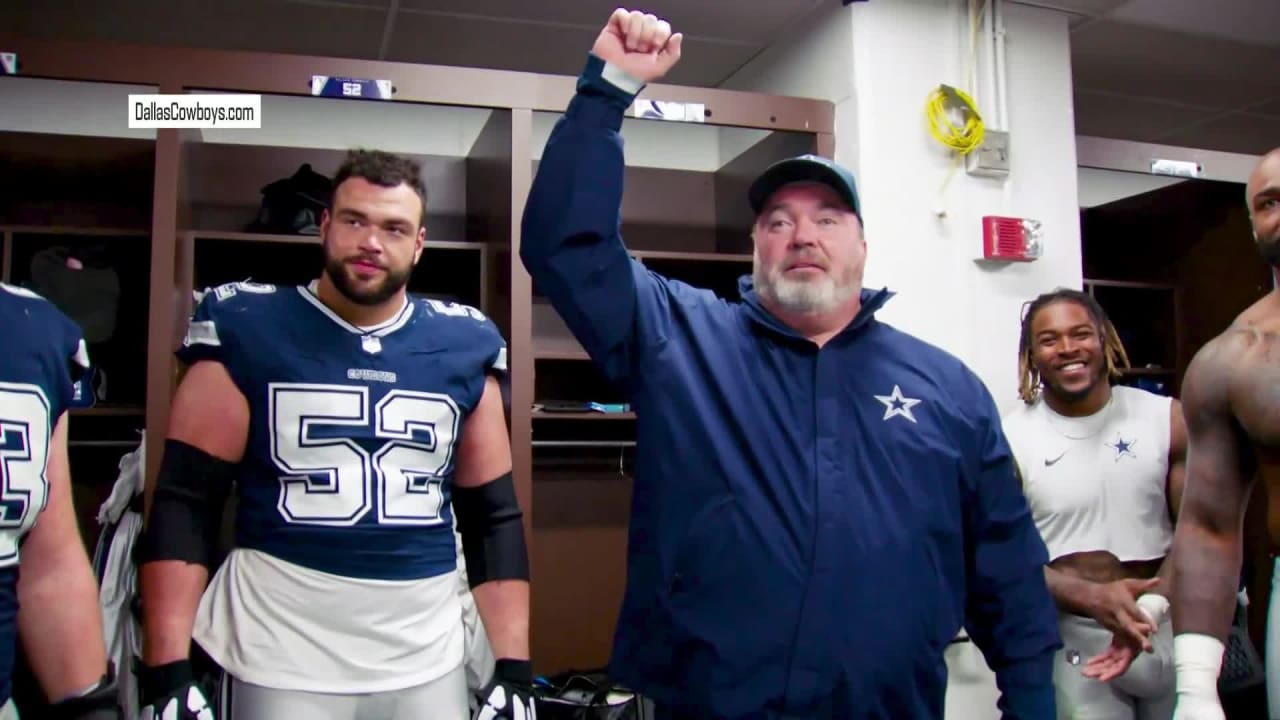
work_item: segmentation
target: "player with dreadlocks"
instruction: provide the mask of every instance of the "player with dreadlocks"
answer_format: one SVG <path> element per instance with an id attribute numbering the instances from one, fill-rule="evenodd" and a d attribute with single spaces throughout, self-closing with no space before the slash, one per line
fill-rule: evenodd
<path id="1" fill-rule="evenodd" d="M 1051 558 L 1045 576 L 1059 610 L 1059 627 L 1064 645 L 1055 660 L 1054 679 L 1059 698 L 1058 717 L 1099 717 L 1141 720 L 1171 717 L 1175 700 L 1167 558 L 1181 494 L 1187 436 L 1178 400 L 1118 383 L 1129 361 L 1119 335 L 1103 309 L 1089 294 L 1063 288 L 1033 299 L 1023 317 L 1019 347 L 1019 392 L 1024 404 L 1004 418 L 1004 427 L 1023 478 L 1024 491 Z"/>
<path id="2" fill-rule="evenodd" d="M 1021 327 L 1019 347 L 1020 398 L 1028 405 L 1034 404 L 1040 392 L 1041 375 L 1038 366 L 1034 363 L 1032 347 L 1032 324 L 1039 310 L 1052 303 L 1063 301 L 1075 302 L 1086 310 L 1100 338 L 1104 355 L 1106 376 L 1110 379 L 1118 379 L 1129 366 L 1128 356 L 1116 330 L 1103 309 L 1091 295 L 1071 289 L 1061 289 L 1043 294 L 1027 304 Z"/>

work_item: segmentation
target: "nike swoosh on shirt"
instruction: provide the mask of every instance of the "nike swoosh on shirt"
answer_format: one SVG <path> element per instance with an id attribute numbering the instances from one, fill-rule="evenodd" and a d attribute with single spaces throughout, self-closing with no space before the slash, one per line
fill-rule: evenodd
<path id="1" fill-rule="evenodd" d="M 1052 466 L 1065 456 L 1066 452 L 1064 452 L 1055 458 L 1051 460 L 1046 458 L 1044 461 L 1046 467 Z"/>

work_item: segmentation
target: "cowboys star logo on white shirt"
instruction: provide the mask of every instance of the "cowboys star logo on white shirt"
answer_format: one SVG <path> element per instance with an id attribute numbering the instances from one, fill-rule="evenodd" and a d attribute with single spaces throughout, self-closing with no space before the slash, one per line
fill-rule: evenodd
<path id="1" fill-rule="evenodd" d="M 904 396 L 899 386 L 895 384 L 890 395 L 875 395 L 876 399 L 885 405 L 885 413 L 882 419 L 886 421 L 896 416 L 901 416 L 914 423 L 918 422 L 910 409 L 921 402 L 921 400 Z"/>
<path id="2" fill-rule="evenodd" d="M 1115 443 L 1107 443 L 1107 446 L 1115 450 L 1116 454 L 1114 459 L 1117 463 L 1123 457 L 1127 456 L 1131 458 L 1137 458 L 1132 449 L 1138 442 L 1137 438 L 1126 440 L 1122 435 L 1117 433 Z"/>

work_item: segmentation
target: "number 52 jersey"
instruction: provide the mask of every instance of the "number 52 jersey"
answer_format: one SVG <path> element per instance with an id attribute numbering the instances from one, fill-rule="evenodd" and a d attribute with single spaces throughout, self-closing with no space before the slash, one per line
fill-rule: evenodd
<path id="1" fill-rule="evenodd" d="M 297 565 L 345 577 L 384 580 L 424 579 L 457 569 L 457 555 L 449 500 L 460 431 L 481 397 L 487 373 L 506 370 L 506 344 L 495 325 L 471 307 L 412 297 L 394 317 L 375 327 L 356 327 L 343 320 L 320 301 L 312 286 L 287 288 L 249 283 L 225 284 L 206 293 L 195 310 L 178 357 L 188 364 L 207 359 L 221 362 L 250 404 L 249 439 L 237 481 L 236 547 L 259 550 Z"/>
<path id="2" fill-rule="evenodd" d="M 235 546 L 201 598 L 192 636 L 224 670 L 245 682 L 287 690 L 334 693 L 372 693 L 398 690 L 429 682 L 459 667 L 465 654 L 458 557 L 450 500 L 461 431 L 480 399 L 487 374 L 506 372 L 506 345 L 495 325 L 471 307 L 413 298 L 391 319 L 374 327 L 355 327 L 334 314 L 315 296 L 315 286 L 287 288 L 237 282 L 211 289 L 197 306 L 178 357 L 190 364 L 203 359 L 220 361 L 250 405 L 249 439 L 238 471 Z"/>

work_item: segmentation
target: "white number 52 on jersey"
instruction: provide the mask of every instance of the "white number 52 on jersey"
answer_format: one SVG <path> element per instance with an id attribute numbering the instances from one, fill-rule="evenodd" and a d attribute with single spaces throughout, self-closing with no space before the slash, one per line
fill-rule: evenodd
<path id="1" fill-rule="evenodd" d="M 23 534 L 30 529 L 47 502 L 48 489 L 46 471 L 51 429 L 51 410 L 46 396 L 39 387 L 26 384 L 0 383 L 0 567 L 10 566 L 18 561 L 18 544 Z"/>
<path id="2" fill-rule="evenodd" d="M 397 389 L 390 392 L 371 407 L 368 388 L 359 386 L 277 383 L 269 387 L 271 456 L 284 475 L 277 507 L 286 522 L 338 526 L 355 525 L 374 507 L 374 493 L 379 524 L 432 525 L 443 523 L 442 473 L 450 466 L 461 415 L 456 403 L 447 395 Z M 373 436 L 382 442 L 374 452 L 356 443 L 349 435 L 368 436 L 371 421 Z M 345 426 L 351 428 L 351 434 L 340 431 Z"/>

